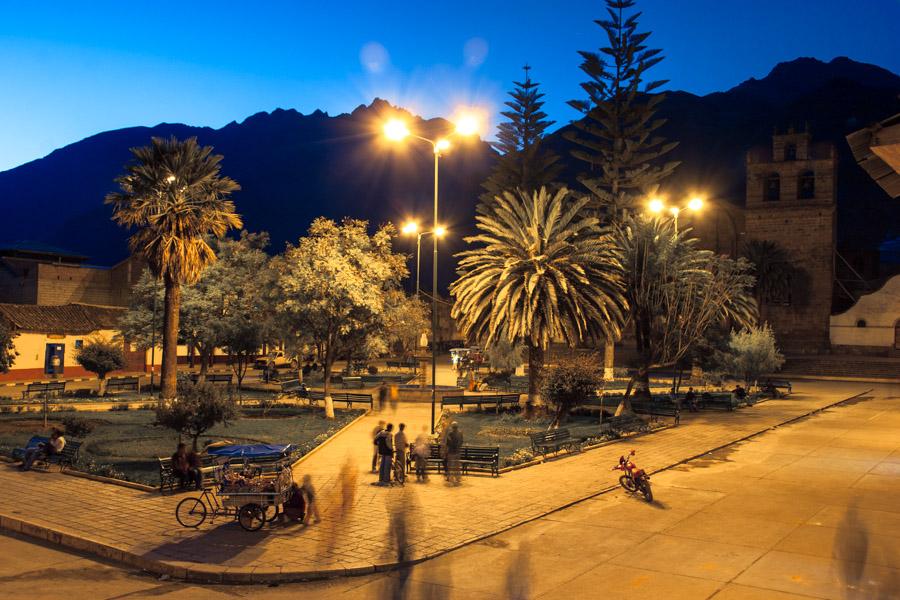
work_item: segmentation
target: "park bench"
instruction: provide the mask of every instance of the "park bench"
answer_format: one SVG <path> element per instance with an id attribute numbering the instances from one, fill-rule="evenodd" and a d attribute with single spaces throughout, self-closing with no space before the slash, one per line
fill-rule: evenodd
<path id="1" fill-rule="evenodd" d="M 118 378 L 109 379 L 106 384 L 106 392 L 108 393 L 122 391 L 135 391 L 140 393 L 140 381 L 138 377 L 122 377 Z"/>
<path id="2" fill-rule="evenodd" d="M 600 427 L 601 432 L 611 431 L 616 432 L 620 432 L 633 431 L 636 425 L 640 425 L 644 423 L 643 419 L 633 413 L 626 413 L 618 416 L 614 416 L 604 419 Z"/>
<path id="3" fill-rule="evenodd" d="M 632 409 L 635 413 L 648 415 L 652 418 L 663 416 L 669 416 L 673 417 L 675 426 L 680 423 L 680 406 L 670 395 L 654 395 L 649 400 L 642 398 L 636 398 L 632 397 L 631 402 Z"/>
<path id="4" fill-rule="evenodd" d="M 373 401 L 372 394 L 354 393 L 332 393 L 331 395 L 333 402 L 346 402 L 348 409 L 355 403 L 368 404 L 371 409 Z M 324 393 L 322 393 L 322 398 L 324 401 Z"/>
<path id="5" fill-rule="evenodd" d="M 58 395 L 65 392 L 66 381 L 53 381 L 51 382 L 34 382 L 27 384 L 26 388 L 23 392 L 23 399 L 27 398 L 33 395 L 37 395 L 45 397 Z"/>
<path id="6" fill-rule="evenodd" d="M 498 413 L 502 406 L 515 407 L 519 407 L 519 394 L 496 394 L 492 395 L 466 395 L 444 396 L 441 400 L 441 410 L 446 406 L 457 406 L 461 409 L 467 405 L 475 405 L 480 411 L 483 405 L 492 405 Z"/>
<path id="7" fill-rule="evenodd" d="M 77 460 L 80 447 L 82 443 L 81 441 L 66 439 L 66 443 L 62 451 L 58 454 L 42 459 L 47 465 L 58 464 L 61 470 L 67 467 L 72 467 Z M 38 447 L 42 443 L 47 443 L 50 439 L 45 436 L 32 436 L 29 440 L 24 448 L 17 448 L 12 451 L 13 459 L 22 460 L 27 450 Z"/>
<path id="8" fill-rule="evenodd" d="M 405 383 L 410 380 L 410 376 L 386 374 L 384 375 L 363 375 L 362 378 L 363 388 L 368 384 L 379 384 L 383 382 L 388 383 Z"/>
<path id="9" fill-rule="evenodd" d="M 174 474 L 171 457 L 157 457 L 159 466 L 160 482 L 160 492 L 164 493 L 168 491 L 174 492 L 179 483 L 178 477 Z M 214 472 L 214 468 L 217 463 L 215 457 L 203 453 L 200 457 L 201 464 L 202 484 L 204 488 L 212 487 L 215 481 Z"/>
<path id="10" fill-rule="evenodd" d="M 565 448 L 570 452 L 581 449 L 582 440 L 573 438 L 567 428 L 561 428 L 542 432 L 532 434 L 528 434 L 531 440 L 532 448 L 535 453 L 539 453 L 545 456 L 549 452 L 557 452 L 561 449 Z"/>
<path id="11" fill-rule="evenodd" d="M 407 361 L 391 360 L 387 360 L 386 365 L 388 369 L 392 368 L 403 369 L 409 369 L 413 370 L 417 369 L 418 365 L 417 361 Z"/>
<path id="12" fill-rule="evenodd" d="M 223 384 L 230 386 L 233 380 L 233 373 L 207 373 L 205 377 L 205 382 L 211 384 Z M 195 373 L 191 373 L 190 378 L 193 383 L 197 383 L 199 380 L 199 374 Z"/>
<path id="13" fill-rule="evenodd" d="M 703 409 L 713 409 L 733 411 L 737 406 L 736 400 L 731 392 L 705 392 L 700 394 L 698 402 L 699 407 Z"/>
<path id="14" fill-rule="evenodd" d="M 363 381 L 361 376 L 343 376 L 341 381 L 341 385 L 344 389 L 348 389 L 352 388 L 361 389 L 363 386 Z"/>
<path id="15" fill-rule="evenodd" d="M 461 470 L 466 474 L 470 471 L 490 472 L 494 477 L 499 476 L 499 447 L 463 446 L 460 455 Z M 429 444 L 429 455 L 426 461 L 426 471 L 434 471 L 440 473 L 445 469 L 445 460 L 441 453 L 441 447 L 437 444 Z M 406 454 L 407 466 L 408 471 L 414 471 L 415 461 L 412 444 L 410 444 Z"/>
<path id="16" fill-rule="evenodd" d="M 792 393 L 792 385 L 790 381 L 786 379 L 774 378 L 767 378 L 764 382 L 759 385 L 759 389 L 769 393 L 775 398 L 779 392 L 784 395 L 788 395 Z"/>

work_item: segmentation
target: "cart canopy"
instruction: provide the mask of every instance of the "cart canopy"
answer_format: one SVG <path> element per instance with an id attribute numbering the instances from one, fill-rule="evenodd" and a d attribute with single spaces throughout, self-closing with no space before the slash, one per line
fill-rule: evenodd
<path id="1" fill-rule="evenodd" d="M 245 458 L 249 459 L 276 458 L 286 456 L 295 450 L 294 444 L 250 444 L 248 445 L 229 445 L 214 447 L 208 449 L 208 454 L 214 456 L 232 458 Z"/>

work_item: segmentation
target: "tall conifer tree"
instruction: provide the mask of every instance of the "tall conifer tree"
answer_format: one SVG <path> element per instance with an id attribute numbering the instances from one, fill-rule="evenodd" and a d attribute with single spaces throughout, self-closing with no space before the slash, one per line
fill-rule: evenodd
<path id="1" fill-rule="evenodd" d="M 541 146 L 545 130 L 554 123 L 542 110 L 544 94 L 539 91 L 539 84 L 530 78 L 530 67 L 526 64 L 524 82 L 514 82 L 514 89 L 508 94 L 512 99 L 504 103 L 511 109 L 500 113 L 509 120 L 498 125 L 498 141 L 494 144 L 501 154 L 490 176 L 481 186 L 487 191 L 481 196 L 482 204 L 478 212 L 483 212 L 484 205 L 493 201 L 494 197 L 518 188 L 530 195 L 544 186 L 548 186 L 554 182 L 560 170 L 559 157 Z"/>
<path id="2" fill-rule="evenodd" d="M 635 204 L 639 196 L 654 193 L 658 183 L 677 167 L 677 162 L 663 162 L 659 159 L 676 147 L 677 142 L 668 142 L 657 133 L 667 120 L 654 117 L 664 95 L 650 93 L 665 84 L 666 80 L 646 81 L 647 71 L 664 59 L 659 49 L 649 49 L 645 42 L 650 34 L 636 31 L 640 12 L 625 13 L 635 5 L 634 0 L 606 0 L 608 18 L 595 21 L 606 33 L 609 45 L 597 51 L 580 51 L 583 60 L 581 68 L 589 79 L 580 85 L 588 95 L 588 99 L 569 101 L 571 106 L 585 115 L 566 136 L 574 145 L 572 156 L 590 165 L 590 171 L 579 178 L 596 199 L 598 208 L 613 218 L 620 216 Z"/>

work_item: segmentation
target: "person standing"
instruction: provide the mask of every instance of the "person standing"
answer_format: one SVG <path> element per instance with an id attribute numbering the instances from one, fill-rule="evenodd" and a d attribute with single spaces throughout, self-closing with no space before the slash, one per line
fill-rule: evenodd
<path id="1" fill-rule="evenodd" d="M 391 484 L 391 471 L 393 456 L 393 424 L 388 423 L 384 430 L 377 435 L 375 441 L 378 451 L 380 463 L 378 485 L 386 486 Z"/>
<path id="2" fill-rule="evenodd" d="M 464 441 L 462 432 L 460 431 L 458 422 L 452 422 L 446 439 L 447 457 L 447 464 L 446 475 L 449 482 L 454 485 L 459 485 L 461 482 L 461 466 L 460 457 Z"/>
<path id="3" fill-rule="evenodd" d="M 310 519 L 314 518 L 316 523 L 321 522 L 315 490 L 312 484 L 311 476 L 307 474 L 303 476 L 301 489 L 306 505 L 306 515 L 304 521 L 305 524 L 309 524 Z"/>
<path id="4" fill-rule="evenodd" d="M 407 436 L 405 432 L 405 423 L 399 423 L 397 432 L 394 436 L 393 445 L 395 452 L 395 480 L 399 475 L 401 484 L 405 481 L 405 477 L 407 457 L 408 443 Z"/>
<path id="5" fill-rule="evenodd" d="M 685 396 L 685 401 L 687 405 L 690 412 L 698 412 L 697 400 L 697 396 L 695 392 L 691 386 Z"/>
<path id="6" fill-rule="evenodd" d="M 386 382 L 383 379 L 378 390 L 378 406 L 376 410 L 380 411 L 384 409 L 386 403 L 388 398 L 388 387 Z"/>
<path id="7" fill-rule="evenodd" d="M 416 476 L 418 482 L 428 482 L 427 471 L 427 462 L 430 452 L 431 437 L 427 434 L 427 426 L 423 426 L 421 432 L 415 440 L 413 453 L 414 453 Z"/>
<path id="8" fill-rule="evenodd" d="M 373 454 L 371 470 L 372 473 L 374 473 L 378 470 L 379 453 L 377 443 L 378 435 L 384 430 L 385 426 L 385 421 L 379 420 L 377 427 L 373 431 L 373 442 L 375 446 L 373 450 Z"/>

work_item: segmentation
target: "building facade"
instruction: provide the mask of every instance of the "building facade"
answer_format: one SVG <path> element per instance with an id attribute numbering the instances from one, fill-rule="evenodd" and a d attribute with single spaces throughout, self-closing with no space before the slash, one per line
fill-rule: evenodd
<path id="1" fill-rule="evenodd" d="M 832 316 L 830 320 L 830 341 L 833 352 L 893 357 L 900 357 L 900 275 L 891 278 L 877 291 L 863 296 L 847 311 Z"/>

